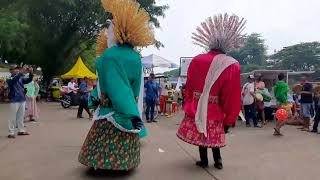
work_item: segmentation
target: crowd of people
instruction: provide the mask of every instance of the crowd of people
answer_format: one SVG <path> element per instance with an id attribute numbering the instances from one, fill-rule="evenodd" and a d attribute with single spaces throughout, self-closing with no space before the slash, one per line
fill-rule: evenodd
<path id="1" fill-rule="evenodd" d="M 146 105 L 145 115 L 148 123 L 157 122 L 153 113 L 158 110 L 160 114 L 169 117 L 176 111 L 178 104 L 182 105 L 185 113 L 177 133 L 177 137 L 187 143 L 194 145 L 199 149 L 200 161 L 195 162 L 198 167 L 207 168 L 209 164 L 207 148 L 212 149 L 215 169 L 223 169 L 223 164 L 220 149 L 226 145 L 226 139 L 225 135 L 230 127 L 234 125 L 241 110 L 243 103 L 247 127 L 251 126 L 250 122 L 252 119 L 254 128 L 261 128 L 269 118 L 270 112 L 265 111 L 270 105 L 272 97 L 261 78 L 250 75 L 241 92 L 240 67 L 238 61 L 231 57 L 226 55 L 226 53 L 242 46 L 244 41 L 243 31 L 246 21 L 235 15 L 218 15 L 209 18 L 198 27 L 192 38 L 196 44 L 208 51 L 193 58 L 188 69 L 186 85 L 172 88 L 166 80 L 159 84 L 155 80 L 155 75 L 151 73 L 149 79 L 143 84 L 141 56 L 134 48 L 139 47 L 145 47 L 154 43 L 153 31 L 150 27 L 147 11 L 141 10 L 138 1 L 103 1 L 102 4 L 105 11 L 110 13 L 114 19 L 106 21 L 100 34 L 103 41 L 97 42 L 107 45 L 104 52 L 97 57 L 96 65 L 98 80 L 96 87 L 88 78 L 81 79 L 78 84 L 75 79 L 71 79 L 67 86 L 68 92 L 73 99 L 80 95 L 80 102 L 77 117 L 82 118 L 82 110 L 86 110 L 93 122 L 91 127 L 80 151 L 78 159 L 81 164 L 96 169 L 119 170 L 130 170 L 136 168 L 140 163 L 140 139 L 146 137 L 148 133 L 144 125 L 139 105 L 144 92 Z M 10 70 L 12 74 L 8 81 L 10 92 L 10 104 L 12 111 L 12 116 L 9 121 L 9 138 L 13 138 L 17 135 L 29 135 L 24 128 L 24 119 L 26 115 L 31 120 L 38 118 L 35 96 L 38 90 L 37 82 L 33 80 L 33 68 L 21 68 L 15 67 Z M 303 125 L 302 130 L 308 131 L 313 109 L 313 100 L 312 85 L 307 79 L 303 79 L 299 100 Z M 287 110 L 293 118 L 297 112 L 294 108 L 296 101 L 290 99 L 288 95 L 289 89 L 288 85 L 284 80 L 284 74 L 279 74 L 278 80 L 273 89 L 276 102 L 275 108 Z M 286 121 L 278 121 L 274 130 L 274 136 L 282 136 L 280 131 Z M 317 132 L 320 115 L 319 109 L 317 109 L 316 118 L 312 132 Z M 28 113 L 25 113 L 26 100 Z M 89 109 L 95 109 L 94 115 Z M 130 15 L 136 18 L 126 18 Z M 262 120 L 260 125 L 258 119 Z"/>
<path id="2" fill-rule="evenodd" d="M 155 118 L 155 111 L 159 111 L 157 113 L 161 114 L 161 116 L 171 117 L 173 114 L 177 112 L 179 108 L 183 103 L 184 95 L 184 90 L 185 92 L 183 85 L 178 85 L 177 83 L 178 88 L 172 86 L 168 83 L 167 79 L 164 79 L 162 83 L 158 84 L 155 80 L 155 76 L 152 72 L 149 77 L 149 78 L 144 85 L 145 91 L 145 96 L 146 108 L 145 112 L 147 123 L 156 122 L 158 121 Z"/>
<path id="3" fill-rule="evenodd" d="M 318 132 L 318 126 L 320 119 L 320 114 L 318 106 L 319 93 L 314 92 L 312 83 L 310 83 L 308 75 L 303 75 L 300 84 L 297 85 L 299 90 L 290 90 L 289 86 L 285 80 L 285 75 L 281 73 L 277 76 L 277 81 L 272 88 L 272 93 L 266 88 L 261 75 L 257 77 L 250 75 L 248 78 L 248 82 L 243 86 L 242 95 L 242 100 L 244 108 L 246 123 L 249 128 L 251 119 L 255 128 L 260 128 L 268 122 L 277 119 L 274 115 L 276 110 L 283 109 L 287 111 L 288 115 L 285 121 L 277 121 L 274 130 L 274 136 L 284 136 L 279 130 L 286 124 L 302 125 L 301 130 L 304 131 L 308 131 L 316 133 Z M 311 119 L 314 118 L 314 124 L 312 129 L 310 131 Z M 273 105 L 270 101 L 275 98 L 275 102 Z M 257 122 L 260 120 L 261 123 Z"/>
<path id="4" fill-rule="evenodd" d="M 40 80 L 34 76 L 33 72 L 33 68 L 27 66 L 21 67 L 14 65 L 10 68 L 10 77 L 2 84 L 6 84 L 8 93 L 8 97 L 10 105 L 10 111 L 11 109 L 10 117 L 8 121 L 8 127 L 9 131 L 8 138 L 15 138 L 17 134 L 18 136 L 25 135 L 29 135 L 25 128 L 25 122 L 35 122 L 39 120 L 39 110 L 37 102 L 40 98 L 39 92 L 40 90 Z M 77 118 L 83 118 L 83 110 L 86 110 L 91 120 L 93 113 L 88 107 L 88 102 L 89 94 L 93 89 L 95 85 L 94 81 L 86 77 L 83 78 L 79 80 L 79 84 L 75 78 L 71 79 L 67 86 L 66 92 L 70 95 L 72 100 L 76 100 L 79 101 L 79 106 L 77 114 Z"/>

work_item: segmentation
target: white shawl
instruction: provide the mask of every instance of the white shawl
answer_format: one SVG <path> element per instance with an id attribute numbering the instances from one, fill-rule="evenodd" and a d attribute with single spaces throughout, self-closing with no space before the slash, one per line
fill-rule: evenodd
<path id="1" fill-rule="evenodd" d="M 195 121 L 198 132 L 203 133 L 207 138 L 207 116 L 208 106 L 209 94 L 213 85 L 220 76 L 224 70 L 228 68 L 231 65 L 237 63 L 237 61 L 231 57 L 225 55 L 225 54 L 221 54 L 215 56 L 211 64 L 205 80 L 205 84 L 203 90 L 203 91 L 198 102 L 196 115 L 195 116 Z"/>
<path id="2" fill-rule="evenodd" d="M 139 93 L 137 105 L 138 105 L 138 109 L 142 120 L 143 112 L 143 102 L 144 86 L 144 74 L 143 69 L 142 67 L 141 80 L 140 91 Z"/>

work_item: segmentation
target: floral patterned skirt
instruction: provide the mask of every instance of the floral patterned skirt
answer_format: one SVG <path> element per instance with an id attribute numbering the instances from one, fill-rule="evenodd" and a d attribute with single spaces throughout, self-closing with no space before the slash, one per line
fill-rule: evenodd
<path id="1" fill-rule="evenodd" d="M 84 165 L 97 169 L 118 170 L 129 170 L 135 168 L 139 165 L 140 161 L 140 146 L 139 135 L 137 134 L 123 132 L 119 130 L 111 123 L 106 120 L 100 120 L 94 122 L 87 136 L 79 155 L 79 162 Z"/>
<path id="2" fill-rule="evenodd" d="M 186 115 L 185 116 L 183 120 L 177 133 L 177 136 L 182 140 L 190 144 L 192 144 L 198 146 L 211 148 L 216 147 L 223 147 L 226 145 L 225 138 L 225 134 L 224 129 L 223 122 L 218 120 L 214 121 L 215 120 L 208 120 L 207 123 L 207 132 L 208 134 L 206 138 L 203 134 L 198 132 L 197 127 L 196 129 L 195 119 Z"/>

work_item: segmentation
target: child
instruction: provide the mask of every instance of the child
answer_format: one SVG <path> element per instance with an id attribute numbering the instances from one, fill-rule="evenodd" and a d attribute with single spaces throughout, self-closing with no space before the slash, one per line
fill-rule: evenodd
<path id="1" fill-rule="evenodd" d="M 182 106 L 183 104 L 183 90 L 182 86 L 179 86 L 178 97 L 178 102 L 179 106 Z"/>
<path id="2" fill-rule="evenodd" d="M 174 100 L 173 90 L 169 90 L 168 93 L 167 101 L 166 102 L 166 106 L 167 110 L 166 113 L 167 111 L 166 115 L 167 117 L 171 117 L 172 109 L 172 104 Z"/>
<path id="3" fill-rule="evenodd" d="M 285 77 L 283 73 L 281 73 L 278 75 L 278 79 L 279 81 L 275 84 L 274 89 L 274 94 L 277 101 L 278 109 L 284 109 L 288 111 L 292 111 L 290 110 L 292 106 L 289 104 L 288 103 L 288 93 L 289 89 L 288 85 L 284 80 Z M 275 128 L 273 129 L 275 130 L 274 133 L 275 136 L 283 136 L 283 134 L 281 134 L 280 129 L 285 125 L 286 121 L 278 121 Z"/>

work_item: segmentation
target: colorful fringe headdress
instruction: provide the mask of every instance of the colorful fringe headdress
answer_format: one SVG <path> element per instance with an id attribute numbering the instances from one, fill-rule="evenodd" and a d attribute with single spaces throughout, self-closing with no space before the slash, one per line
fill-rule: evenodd
<path id="1" fill-rule="evenodd" d="M 219 50 L 225 52 L 233 50 L 242 46 L 244 42 L 245 35 L 242 35 L 242 31 L 245 29 L 246 20 L 235 15 L 230 16 L 226 13 L 225 15 L 220 14 L 213 17 L 210 17 L 197 28 L 197 32 L 192 34 L 192 39 L 194 40 L 194 44 L 198 45 L 206 49 L 207 51 L 212 50 Z"/>
<path id="2" fill-rule="evenodd" d="M 113 19 L 112 21 L 114 26 L 114 30 L 115 36 L 117 40 L 117 43 L 122 44 L 128 44 L 134 47 L 145 47 L 154 44 L 155 40 L 153 31 L 149 23 L 150 18 L 148 13 L 144 9 L 140 8 L 140 4 L 132 0 L 101 0 L 103 8 L 108 12 L 112 14 Z"/>
<path id="3" fill-rule="evenodd" d="M 96 57 L 99 57 L 108 47 L 107 37 L 105 35 L 106 28 L 103 28 L 100 32 L 97 39 L 96 44 Z"/>

